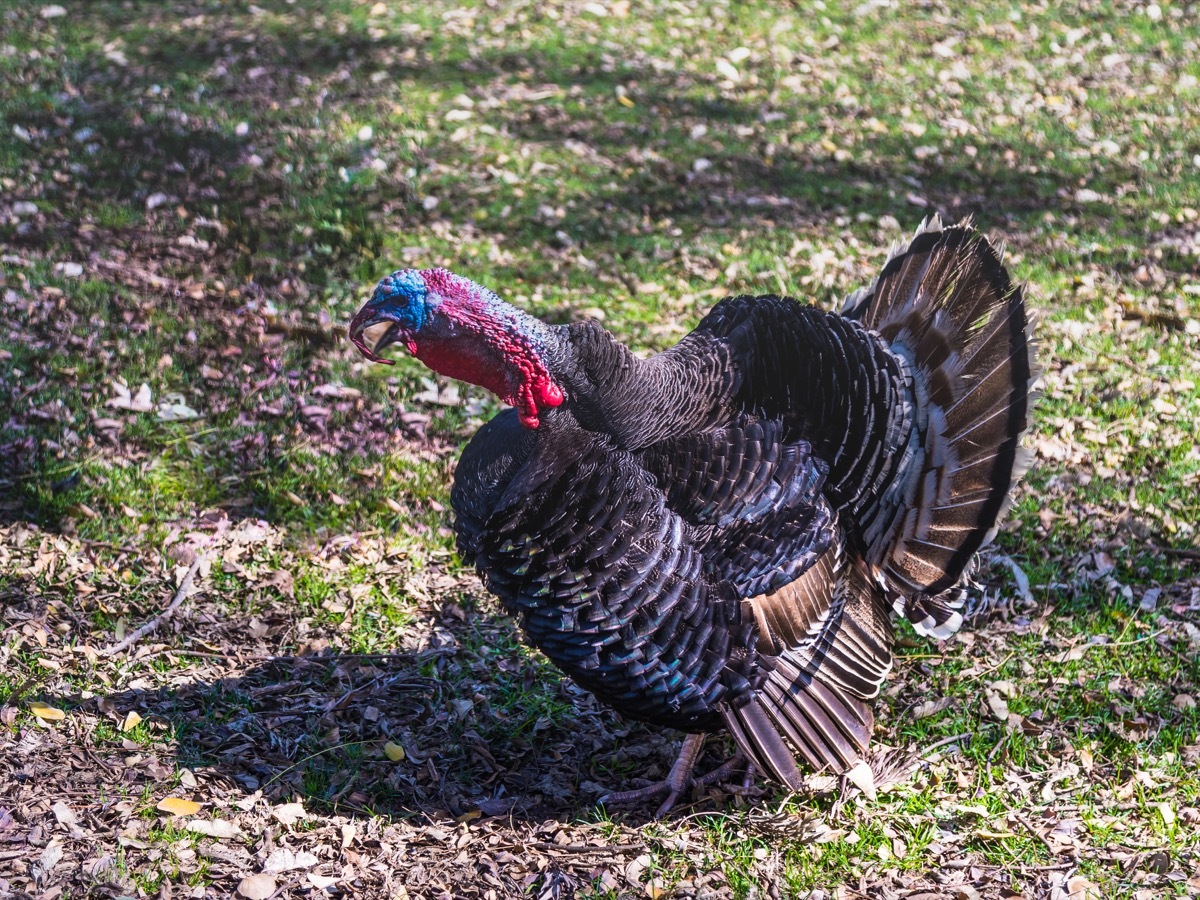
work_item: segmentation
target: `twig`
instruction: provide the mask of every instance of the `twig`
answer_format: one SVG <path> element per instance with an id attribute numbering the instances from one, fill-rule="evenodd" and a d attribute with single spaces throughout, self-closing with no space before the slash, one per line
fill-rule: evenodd
<path id="1" fill-rule="evenodd" d="M 597 853 L 614 852 L 618 853 L 637 852 L 645 849 L 645 843 L 607 845 L 603 846 L 579 845 L 575 844 L 567 845 L 561 845 L 550 842 L 534 842 L 525 846 L 545 851 L 555 851 L 577 853 Z"/>
<path id="2" fill-rule="evenodd" d="M 147 286 L 163 291 L 172 296 L 179 296 L 182 292 L 180 283 L 172 279 L 162 277 L 135 267 L 104 259 L 92 260 L 93 267 L 118 275 L 123 275 L 140 287 Z"/>
<path id="3" fill-rule="evenodd" d="M 138 553 L 137 548 L 127 545 L 120 545 L 109 542 L 89 539 L 81 539 L 80 542 L 90 547 L 98 547 L 112 550 L 116 552 L 125 553 Z"/>
<path id="4" fill-rule="evenodd" d="M 61 474 L 74 470 L 79 471 L 85 466 L 101 458 L 104 454 L 96 452 L 85 457 L 81 460 L 76 460 L 61 466 L 45 470 L 36 470 L 25 472 L 13 476 L 5 481 L 22 481 L 34 479 L 50 480 Z"/>
<path id="5" fill-rule="evenodd" d="M 979 672 L 974 677 L 978 678 L 997 670 L 1002 667 L 1014 656 L 1016 651 L 1012 651 L 1002 661 Z"/>
<path id="6" fill-rule="evenodd" d="M 1165 633 L 1169 630 L 1164 628 L 1150 634 L 1133 640 L 1107 643 L 1099 643 L 1083 645 L 1089 648 L 1116 648 L 1132 646 L 1152 640 Z"/>
<path id="7" fill-rule="evenodd" d="M 995 758 L 1001 751 L 1008 741 L 1010 735 L 1006 732 L 994 746 L 988 755 L 987 760 L 988 765 L 990 766 Z"/>
<path id="8" fill-rule="evenodd" d="M 1018 822 L 1033 836 L 1045 845 L 1053 856 L 1059 856 L 1061 851 L 1052 844 L 1047 837 L 1037 830 L 1035 826 L 1021 813 L 1014 811 L 1010 814 Z"/>
<path id="9" fill-rule="evenodd" d="M 973 732 L 966 732 L 942 739 L 925 748 L 920 754 L 921 758 L 925 756 L 945 745 L 967 739 L 973 736 Z"/>
<path id="10" fill-rule="evenodd" d="M 383 672 L 363 684 L 354 687 L 347 691 L 336 700 L 320 704 L 316 707 L 325 713 L 340 709 L 348 700 L 356 694 L 375 688 L 383 679 L 388 679 L 389 683 L 393 683 L 403 677 L 405 673 L 393 674 L 388 672 Z"/>
<path id="11" fill-rule="evenodd" d="M 449 649 L 427 651 L 360 654 L 336 654 L 327 656 L 262 654 L 241 653 L 235 650 L 224 652 L 199 651 L 182 647 L 166 647 L 143 654 L 142 659 L 170 654 L 236 662 L 301 662 L 309 664 L 335 665 L 351 662 L 385 662 L 394 661 L 414 663 L 422 663 L 434 659 L 453 656 L 456 651 Z"/>
<path id="12" fill-rule="evenodd" d="M 152 632 L 178 609 L 188 594 L 195 575 L 201 565 L 207 558 L 207 554 L 199 554 L 189 568 L 181 581 L 178 589 L 171 602 L 162 612 L 127 636 L 117 644 L 105 651 L 104 655 L 109 658 L 125 651 L 143 637 Z"/>
<path id="13" fill-rule="evenodd" d="M 1191 560 L 1200 560 L 1200 550 L 1184 548 L 1176 548 L 1156 546 L 1155 549 L 1159 552 L 1169 555 Z"/>
<path id="14" fill-rule="evenodd" d="M 537 841 L 539 842 L 523 842 L 506 846 L 497 845 L 496 849 L 512 850 L 533 848 L 544 851 L 554 851 L 574 853 L 617 853 L 636 852 L 645 849 L 646 845 L 642 843 L 622 844 L 599 846 L 572 844 L 562 845 L 551 842 Z"/>
<path id="15" fill-rule="evenodd" d="M 300 759 L 278 772 L 261 787 L 265 789 L 284 776 L 301 765 L 313 759 L 350 747 L 380 743 L 379 738 L 341 743 L 319 750 Z"/>
<path id="16" fill-rule="evenodd" d="M 1034 866 L 1022 866 L 1022 871 L 1053 871 L 1071 868 L 1079 864 L 1073 860 L 1067 862 Z M 1007 865 L 985 863 L 980 861 L 973 860 L 968 864 L 973 867 L 984 868 L 999 869 L 1006 868 Z"/>

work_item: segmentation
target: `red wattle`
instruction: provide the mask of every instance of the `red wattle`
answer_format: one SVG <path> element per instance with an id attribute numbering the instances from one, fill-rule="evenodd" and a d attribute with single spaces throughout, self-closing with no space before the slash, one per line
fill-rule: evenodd
<path id="1" fill-rule="evenodd" d="M 539 400 L 541 404 L 552 407 L 556 407 L 562 404 L 564 400 L 564 395 L 562 389 L 555 383 L 551 381 L 538 384 L 537 388 L 539 392 Z"/>
<path id="2" fill-rule="evenodd" d="M 544 360 L 545 341 L 549 333 L 540 322 L 504 303 L 490 291 L 445 270 L 435 269 L 420 272 L 429 290 L 427 305 L 428 317 L 417 334 L 408 340 L 410 351 L 432 369 L 442 374 L 482 386 L 516 408 L 522 425 L 531 428 L 538 428 L 541 409 L 561 405 L 565 398 Z"/>
<path id="3" fill-rule="evenodd" d="M 440 374 L 484 387 L 517 409 L 519 420 L 524 427 L 535 429 L 540 425 L 540 409 L 547 407 L 557 407 L 565 401 L 563 391 L 553 380 L 543 363 L 527 345 L 509 335 L 491 335 L 492 340 L 479 339 L 467 332 L 450 339 L 420 337 L 407 341 L 410 352 L 432 369 Z"/>

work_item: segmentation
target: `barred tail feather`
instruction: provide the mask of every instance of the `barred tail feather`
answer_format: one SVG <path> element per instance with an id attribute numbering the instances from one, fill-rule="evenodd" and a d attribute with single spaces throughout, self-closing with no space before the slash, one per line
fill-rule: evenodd
<path id="1" fill-rule="evenodd" d="M 944 228 L 936 217 L 922 225 L 909 245 L 895 249 L 875 283 L 849 298 L 843 313 L 880 334 L 912 372 L 924 456 L 909 483 L 910 497 L 898 528 L 890 532 L 886 546 L 871 548 L 898 599 L 897 606 L 921 632 L 946 637 L 961 625 L 961 593 L 957 587 L 978 549 L 991 540 L 1009 504 L 1013 485 L 1028 466 L 1029 456 L 1019 445 L 1029 425 L 1033 383 L 1038 374 L 1033 355 L 1034 346 L 1022 290 L 1012 283 L 997 250 L 967 222 Z"/>
<path id="2" fill-rule="evenodd" d="M 744 706 L 723 711 L 724 721 L 743 751 L 755 764 L 792 788 L 801 785 L 794 758 L 797 754 L 814 770 L 840 773 L 854 767 L 869 745 L 874 719 L 868 699 L 875 696 L 892 663 L 893 632 L 882 588 L 872 580 L 862 559 L 845 559 L 835 580 L 833 612 L 819 623 L 809 640 L 760 659 L 767 676 L 757 692 Z"/>

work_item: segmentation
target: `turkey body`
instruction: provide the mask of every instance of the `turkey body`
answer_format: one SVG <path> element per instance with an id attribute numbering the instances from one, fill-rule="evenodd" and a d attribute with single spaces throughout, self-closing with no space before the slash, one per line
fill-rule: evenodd
<path id="1" fill-rule="evenodd" d="M 992 534 L 1023 464 L 1018 439 L 1027 426 L 1033 368 L 1025 307 L 992 246 L 968 225 L 943 228 L 935 220 L 892 254 L 876 282 L 851 297 L 840 316 L 775 295 L 722 300 L 676 347 L 640 360 L 594 322 L 545 329 L 539 345 L 566 402 L 543 410 L 535 429 L 508 409 L 479 430 L 462 455 L 451 495 L 459 547 L 535 646 L 580 685 L 627 717 L 693 733 L 728 729 L 752 763 L 786 785 L 800 786 L 798 762 L 839 773 L 857 763 L 869 743 L 873 722 L 871 703 L 892 664 L 894 615 L 907 616 L 922 633 L 945 637 L 959 625 L 960 582 L 975 553 Z"/>

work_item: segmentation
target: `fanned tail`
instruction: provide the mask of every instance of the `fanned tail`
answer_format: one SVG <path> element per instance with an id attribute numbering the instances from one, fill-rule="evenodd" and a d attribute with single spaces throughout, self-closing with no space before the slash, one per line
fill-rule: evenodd
<path id="1" fill-rule="evenodd" d="M 897 598 L 896 607 L 924 634 L 945 638 L 961 625 L 959 583 L 977 551 L 992 538 L 1011 501 L 1011 489 L 1028 466 L 1030 456 L 1019 445 L 1029 425 L 1033 383 L 1038 373 L 1033 356 L 1034 347 L 1022 290 L 1011 281 L 998 252 L 969 222 L 946 227 L 936 218 L 922 224 L 910 244 L 894 249 L 876 282 L 848 298 L 842 314 L 879 333 L 911 370 L 924 456 L 908 477 L 909 496 L 901 519 L 868 554 L 884 573 Z"/>

